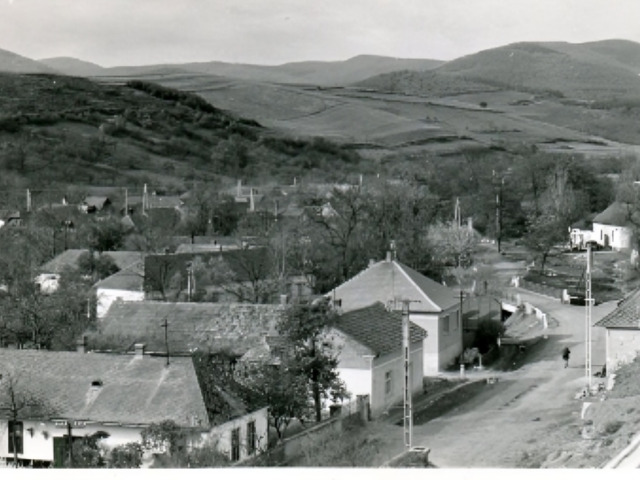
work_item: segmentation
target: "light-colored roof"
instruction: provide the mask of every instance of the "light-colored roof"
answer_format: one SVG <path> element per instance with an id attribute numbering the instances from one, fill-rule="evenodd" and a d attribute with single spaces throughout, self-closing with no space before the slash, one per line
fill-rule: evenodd
<path id="1" fill-rule="evenodd" d="M 108 197 L 104 196 L 88 196 L 84 198 L 83 203 L 84 203 L 89 206 L 95 207 L 97 209 L 102 209 L 109 201 Z"/>
<path id="2" fill-rule="evenodd" d="M 180 198 L 179 196 L 168 196 L 148 195 L 148 199 L 147 208 L 153 209 L 160 208 L 178 208 L 182 206 L 184 202 Z"/>
<path id="3" fill-rule="evenodd" d="M 273 305 L 167 302 L 146 301 L 142 302 L 128 302 L 116 301 L 111 306 L 100 323 L 98 332 L 88 334 L 91 347 L 100 349 L 107 348 L 122 351 L 130 351 L 136 343 L 145 343 L 150 352 L 165 352 L 165 331 L 162 324 L 166 318 L 168 324 L 169 351 L 177 353 L 188 353 L 197 350 L 208 352 L 228 350 L 241 355 L 262 342 L 265 336 L 277 334 L 277 325 L 285 311 L 282 305 Z"/>
<path id="4" fill-rule="evenodd" d="M 88 249 L 68 249 L 63 252 L 41 266 L 40 271 L 47 273 L 54 273 L 59 274 L 63 272 L 66 268 L 70 268 L 74 269 L 78 267 L 78 260 L 83 254 L 88 253 Z"/>
<path id="5" fill-rule="evenodd" d="M 18 392 L 21 389 L 39 400 L 40 407 L 31 412 L 34 417 L 65 418 L 98 422 L 113 422 L 129 425 L 143 425 L 166 420 L 173 420 L 180 425 L 209 427 L 210 423 L 191 358 L 172 358 L 168 368 L 165 358 L 146 356 L 137 359 L 132 355 L 119 355 L 107 354 L 0 349 L 0 370 L 5 383 L 9 373 L 16 379 Z M 6 391 L 0 382 L 0 405 L 6 404 Z M 92 387 L 92 382 L 101 382 L 101 386 Z"/>
<path id="6" fill-rule="evenodd" d="M 595 324 L 597 326 L 608 328 L 640 329 L 640 289 L 639 289 L 629 295 L 619 302 L 618 307 Z"/>
<path id="7" fill-rule="evenodd" d="M 330 292 L 325 295 L 330 298 L 342 299 L 342 309 L 351 310 L 364 307 L 378 301 L 385 303 L 396 299 L 411 300 L 410 309 L 414 312 L 438 312 L 446 310 L 457 305 L 459 301 L 455 291 L 425 276 L 405 265 L 395 260 L 390 261 L 384 260 L 373 264 Z"/>
<path id="8" fill-rule="evenodd" d="M 142 261 L 131 265 L 96 283 L 93 287 L 100 289 L 106 289 L 142 292 L 144 285 L 144 265 Z"/>
<path id="9" fill-rule="evenodd" d="M 375 355 L 383 355 L 394 352 L 401 353 L 402 343 L 402 314 L 398 311 L 388 311 L 381 302 L 377 302 L 370 306 L 348 312 L 341 315 L 334 327 L 346 334 L 368 349 Z M 410 322 L 410 338 L 412 343 L 426 338 L 426 332 L 421 328 Z"/>

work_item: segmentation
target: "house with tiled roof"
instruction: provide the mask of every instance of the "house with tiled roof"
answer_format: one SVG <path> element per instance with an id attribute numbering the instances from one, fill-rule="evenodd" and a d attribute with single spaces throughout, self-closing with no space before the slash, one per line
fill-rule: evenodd
<path id="1" fill-rule="evenodd" d="M 85 353 L 83 347 L 77 352 L 56 352 L 36 350 L 16 350 L 0 349 L 0 450 L 0 457 L 11 462 L 16 454 L 21 464 L 36 464 L 40 466 L 63 466 L 65 461 L 70 443 L 85 436 L 100 433 L 102 445 L 107 449 L 130 442 L 140 442 L 143 429 L 151 424 L 171 420 L 188 432 L 190 445 L 198 444 L 209 439 L 217 441 L 218 448 L 236 460 L 244 458 L 267 446 L 267 408 L 249 412 L 238 408 L 231 396 L 220 391 L 218 402 L 229 404 L 224 416 L 217 415 L 207 405 L 191 358 L 171 358 L 167 365 L 166 358 L 147 356 L 141 344 L 133 355 Z M 11 420 L 9 412 L 12 392 L 26 406 L 18 412 L 17 421 Z M 253 445 L 241 445 L 240 441 L 250 437 L 247 432 L 252 432 Z"/>
<path id="2" fill-rule="evenodd" d="M 66 270 L 75 270 L 79 268 L 78 261 L 82 256 L 89 253 L 89 249 L 68 249 L 39 267 L 40 274 L 36 277 L 35 282 L 43 293 L 51 293 L 57 290 L 59 286 L 60 275 Z M 130 266 L 142 260 L 143 256 L 141 252 L 131 251 L 108 251 L 101 254 L 111 258 L 119 270 Z M 95 252 L 96 257 L 99 254 Z"/>
<path id="3" fill-rule="evenodd" d="M 338 352 L 338 372 L 352 396 L 369 395 L 371 410 L 374 414 L 388 411 L 390 407 L 403 399 L 404 391 L 404 366 L 402 316 L 401 312 L 387 309 L 382 303 L 378 302 L 371 305 L 341 314 L 328 336 Z M 421 392 L 423 377 L 423 341 L 428 334 L 411 321 L 409 330 L 410 346 L 410 375 L 412 392 Z"/>
<path id="4" fill-rule="evenodd" d="M 145 343 L 149 352 L 164 354 L 168 345 L 169 351 L 178 354 L 189 354 L 196 351 L 211 353 L 225 351 L 239 358 L 252 348 L 262 345 L 265 337 L 278 335 L 277 325 L 285 311 L 285 305 L 231 304 L 145 301 L 141 302 L 127 302 L 115 300 L 102 319 L 96 332 L 87 332 L 90 348 L 100 350 L 131 351 L 136 343 Z M 166 333 L 164 325 L 166 319 Z"/>
<path id="5" fill-rule="evenodd" d="M 103 318 L 109 308 L 114 301 L 118 300 L 130 302 L 137 301 L 142 301 L 145 299 L 144 286 L 144 263 L 140 261 L 129 266 L 101 280 L 94 285 L 96 296 L 96 314 L 98 319 Z"/>
<path id="6" fill-rule="evenodd" d="M 393 253 L 389 251 L 385 260 L 373 263 L 364 270 L 326 294 L 329 299 L 344 312 L 355 310 L 380 302 L 392 310 L 402 310 L 402 300 L 408 300 L 411 321 L 427 332 L 427 336 L 423 341 L 423 358 L 425 375 L 434 374 L 455 363 L 463 349 L 463 331 L 460 315 L 459 296 L 456 291 L 430 279 L 393 258 Z"/>
<path id="7" fill-rule="evenodd" d="M 636 210 L 632 204 L 615 201 L 602 212 L 595 216 L 593 220 L 593 233 L 590 240 L 597 242 L 600 246 L 618 251 L 628 249 L 632 247 L 633 232 L 634 225 L 640 225 L 640 213 Z"/>
<path id="8" fill-rule="evenodd" d="M 89 195 L 85 197 L 81 203 L 80 208 L 83 212 L 88 213 L 93 213 L 100 212 L 104 210 L 111 205 L 111 200 L 106 196 Z"/>
<path id="9" fill-rule="evenodd" d="M 620 365 L 632 362 L 638 355 L 640 351 L 640 289 L 629 295 L 619 302 L 618 307 L 595 324 L 595 325 L 606 329 L 605 341 L 606 343 L 606 364 L 607 372 L 614 372 Z"/>

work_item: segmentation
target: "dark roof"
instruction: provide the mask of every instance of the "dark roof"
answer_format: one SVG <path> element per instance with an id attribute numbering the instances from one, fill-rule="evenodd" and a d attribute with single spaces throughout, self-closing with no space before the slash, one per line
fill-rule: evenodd
<path id="1" fill-rule="evenodd" d="M 609 328 L 623 328 L 640 329 L 640 289 L 627 296 L 619 303 L 617 308 L 611 312 L 594 325 Z"/>
<path id="2" fill-rule="evenodd" d="M 106 251 L 101 253 L 111 258 L 119 269 L 123 269 L 128 267 L 136 263 L 141 262 L 144 256 L 143 252 L 135 251 Z"/>
<path id="3" fill-rule="evenodd" d="M 165 420 L 173 420 L 180 425 L 209 427 L 209 421 L 191 358 L 172 358 L 170 366 L 166 366 L 166 358 L 145 356 L 141 359 L 130 355 L 119 355 L 107 354 L 0 349 L 0 372 L 6 380 L 9 373 L 17 379 L 18 388 L 22 388 L 34 397 L 40 399 L 41 407 L 31 413 L 37 418 L 68 418 L 99 422 L 115 422 L 123 424 L 148 424 Z M 0 404 L 6 404 L 6 389 L 0 388 Z M 92 388 L 92 382 L 101 382 L 101 386 Z"/>
<path id="4" fill-rule="evenodd" d="M 276 327 L 284 312 L 284 307 L 280 305 L 272 305 L 166 302 L 145 301 L 141 302 L 128 302 L 116 301 L 111 306 L 100 323 L 98 331 L 89 333 L 90 344 L 95 348 L 107 348 L 122 351 L 130 351 L 136 342 L 146 344 L 150 352 L 165 352 L 165 331 L 161 324 L 166 318 L 168 325 L 169 352 L 180 353 L 188 353 L 198 350 L 206 352 L 216 352 L 222 350 L 231 350 L 234 354 L 241 355 L 262 342 L 265 336 L 277 334 Z"/>
<path id="5" fill-rule="evenodd" d="M 335 328 L 348 335 L 359 343 L 371 350 L 372 354 L 379 355 L 395 352 L 401 352 L 402 342 L 402 312 L 387 310 L 382 303 L 378 302 L 369 306 L 342 314 L 339 318 Z M 421 328 L 410 322 L 410 338 L 412 343 L 420 341 L 426 337 L 426 332 Z"/>
<path id="6" fill-rule="evenodd" d="M 638 217 L 638 213 L 634 207 L 630 204 L 616 201 L 614 202 L 602 212 L 595 216 L 592 223 L 597 223 L 616 226 L 627 226 L 632 224 L 630 219 Z"/>

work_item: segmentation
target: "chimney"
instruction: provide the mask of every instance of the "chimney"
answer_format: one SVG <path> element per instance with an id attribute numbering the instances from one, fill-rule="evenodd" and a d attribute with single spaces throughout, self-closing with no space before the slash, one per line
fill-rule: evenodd
<path id="1" fill-rule="evenodd" d="M 473 229 L 473 219 L 472 217 L 468 217 L 467 220 L 467 226 L 468 230 L 472 231 Z"/>
<path id="2" fill-rule="evenodd" d="M 375 264 L 375 260 L 373 259 L 369 259 L 368 266 L 369 267 L 373 266 Z"/>
<path id="3" fill-rule="evenodd" d="M 241 197 L 242 195 L 242 181 L 240 178 L 237 183 L 237 197 Z"/>
<path id="4" fill-rule="evenodd" d="M 389 262 L 392 260 L 392 253 L 391 251 L 387 251 L 386 254 L 386 261 Z"/>
<path id="5" fill-rule="evenodd" d="M 143 358 L 145 349 L 145 344 L 140 343 L 136 343 L 134 346 L 135 350 L 135 354 L 134 358 L 138 359 Z"/>
<path id="6" fill-rule="evenodd" d="M 286 305 L 288 302 L 288 295 L 286 294 L 281 294 L 280 297 L 280 304 L 282 305 Z"/>
<path id="7" fill-rule="evenodd" d="M 250 191 L 250 203 L 249 210 L 250 212 L 254 212 L 255 210 L 255 204 L 253 192 L 253 188 L 251 188 Z"/>
<path id="8" fill-rule="evenodd" d="M 81 339 L 77 340 L 76 345 L 77 353 L 83 354 L 86 353 L 86 342 L 87 338 L 83 335 Z"/>

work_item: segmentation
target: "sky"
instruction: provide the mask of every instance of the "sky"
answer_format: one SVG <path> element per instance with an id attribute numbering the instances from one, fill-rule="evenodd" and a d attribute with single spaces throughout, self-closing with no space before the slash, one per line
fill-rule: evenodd
<path id="1" fill-rule="evenodd" d="M 0 48 L 34 59 L 62 56 L 71 56 L 105 66 L 153 64 L 219 60 L 228 62 L 273 65 L 294 61 L 317 60 L 344 60 L 360 54 L 371 54 L 407 58 L 429 58 L 445 60 L 518 41 L 559 41 L 580 42 L 614 38 L 620 38 L 640 42 L 640 0 L 113 0 L 0 0 Z"/>

